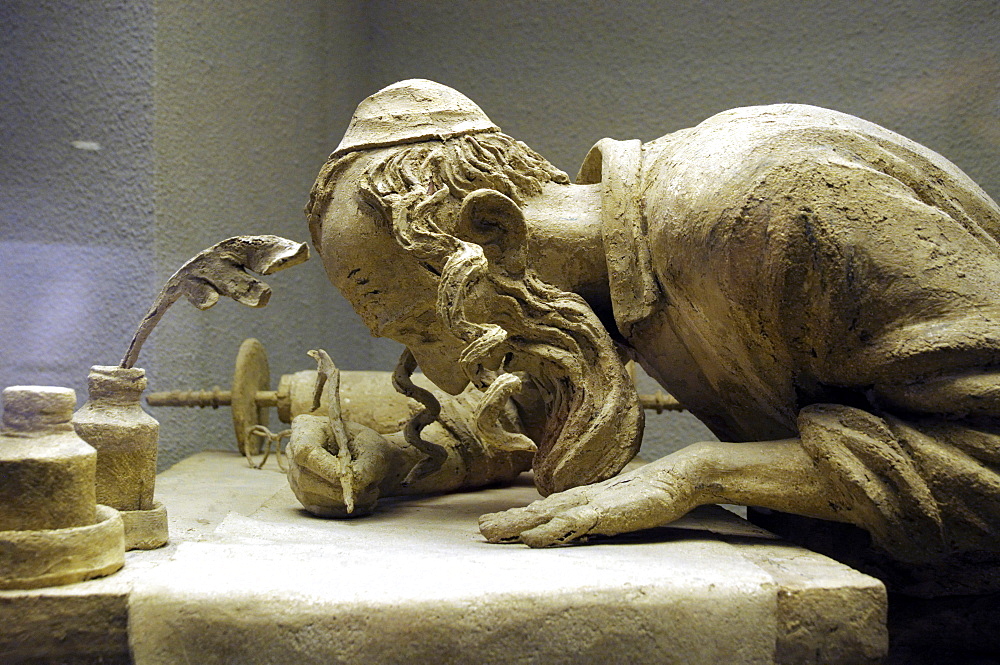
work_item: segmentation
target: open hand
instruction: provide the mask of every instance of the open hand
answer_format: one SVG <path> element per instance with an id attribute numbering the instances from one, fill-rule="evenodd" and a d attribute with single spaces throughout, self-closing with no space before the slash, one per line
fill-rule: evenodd
<path id="1" fill-rule="evenodd" d="M 551 547 L 584 540 L 590 535 L 611 535 L 655 527 L 678 519 L 695 507 L 693 483 L 676 467 L 666 463 L 668 458 L 596 484 L 573 488 L 534 502 L 526 507 L 483 515 L 480 519 L 480 531 L 491 543 L 521 542 L 531 547 Z"/>

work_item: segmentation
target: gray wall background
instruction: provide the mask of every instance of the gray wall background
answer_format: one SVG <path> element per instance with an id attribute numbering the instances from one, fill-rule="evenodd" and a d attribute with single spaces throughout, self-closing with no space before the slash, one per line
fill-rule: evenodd
<path id="1" fill-rule="evenodd" d="M 174 0 L 8 0 L 0 5 L 0 385 L 27 383 L 69 385 L 83 397 L 88 366 L 118 362 L 140 317 L 165 279 L 191 255 L 231 234 L 270 233 L 306 240 L 302 210 L 313 176 L 341 136 L 358 101 L 389 82 L 423 76 L 455 87 L 472 97 L 506 132 L 527 142 L 571 174 L 593 142 L 603 137 L 651 139 L 735 106 L 792 101 L 831 107 L 886 125 L 946 155 L 996 198 L 1000 191 L 1000 4 L 993 0 L 611 2 L 550 0 L 412 1 L 229 0 L 197 3 Z M 237 345 L 245 337 L 258 336 L 269 350 L 273 376 L 311 366 L 305 350 L 324 346 L 344 369 L 391 369 L 398 346 L 371 338 L 343 299 L 327 283 L 317 260 L 267 279 L 275 291 L 268 308 L 249 311 L 228 300 L 203 313 L 179 302 L 157 329 L 140 358 L 153 388 L 228 386 Z M 228 413 L 159 409 L 162 466 L 202 449 L 233 446 Z M 652 458 L 710 434 L 689 416 L 650 415 L 644 455 Z"/>

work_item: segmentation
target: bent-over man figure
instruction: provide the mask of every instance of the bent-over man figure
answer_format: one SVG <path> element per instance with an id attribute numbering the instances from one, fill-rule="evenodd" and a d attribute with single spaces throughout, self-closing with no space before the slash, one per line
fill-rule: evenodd
<path id="1" fill-rule="evenodd" d="M 527 507 L 482 517 L 481 530 L 490 541 L 546 546 L 665 524 L 703 503 L 736 503 L 859 525 L 890 555 L 901 561 L 925 562 L 956 553 L 1000 548 L 1000 209 L 976 184 L 941 156 L 884 128 L 838 112 L 798 104 L 730 110 L 650 143 L 604 139 L 588 154 L 575 184 L 528 147 L 501 133 L 477 106 L 452 88 L 417 79 L 390 86 L 362 102 L 343 141 L 318 175 L 307 210 L 312 237 L 330 277 L 374 333 L 405 344 L 429 379 L 456 398 L 424 436 L 444 449 L 437 465 L 412 472 L 426 456 L 402 438 L 351 426 L 352 478 L 365 479 L 356 510 L 369 511 L 378 495 L 450 490 L 508 479 L 530 465 L 543 499 Z M 624 364 L 631 357 L 719 436 L 618 476 L 639 447 L 643 414 Z M 308 509 L 322 515 L 345 515 L 340 495 L 344 472 L 324 418 L 302 415 L 293 429 L 291 484 Z"/>

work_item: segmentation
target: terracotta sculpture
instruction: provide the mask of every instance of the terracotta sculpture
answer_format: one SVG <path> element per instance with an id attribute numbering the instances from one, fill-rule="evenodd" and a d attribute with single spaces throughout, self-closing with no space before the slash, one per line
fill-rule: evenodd
<path id="1" fill-rule="evenodd" d="M 73 415 L 72 422 L 78 435 L 97 451 L 96 488 L 97 501 L 118 510 L 125 525 L 126 549 L 157 549 L 168 542 L 168 521 L 165 507 L 154 499 L 154 494 L 159 436 L 159 423 L 141 408 L 140 398 L 147 385 L 144 369 L 103 366 L 93 366 L 88 376 L 88 401 Z"/>
<path id="2" fill-rule="evenodd" d="M 811 106 L 783 105 L 735 109 L 649 143 L 604 139 L 588 154 L 575 184 L 525 145 L 505 136 L 466 96 L 436 83 L 413 79 L 390 86 L 361 102 L 344 139 L 318 175 L 307 210 L 312 237 L 330 277 L 374 333 L 406 344 L 429 379 L 455 395 L 470 383 L 483 392 L 466 408 L 465 439 L 449 431 L 426 436 L 449 451 L 458 447 L 467 467 L 492 459 L 503 478 L 532 450 L 536 485 L 548 497 L 529 506 L 482 517 L 481 530 L 490 541 L 546 546 L 664 524 L 702 503 L 737 503 L 858 525 L 897 560 L 922 563 L 957 553 L 1000 550 L 1000 208 L 957 167 L 931 151 L 874 123 Z M 340 481 L 348 465 L 370 484 L 359 495 L 399 493 L 411 467 L 427 456 L 349 423 L 351 455 L 337 457 L 328 418 L 312 415 L 293 424 L 293 471 L 325 497 L 315 513 L 345 515 Z M 616 478 L 638 449 L 643 415 L 623 365 L 632 357 L 723 440 L 694 445 Z M 425 492 L 486 483 L 492 478 L 431 471 L 417 480 Z"/>
<path id="3" fill-rule="evenodd" d="M 248 274 L 249 270 L 265 276 L 306 261 L 309 257 L 308 246 L 273 235 L 255 236 L 235 236 L 222 241 L 200 252 L 185 263 L 168 279 L 137 329 L 120 366 L 127 369 L 134 366 L 144 342 L 170 306 L 183 296 L 194 306 L 200 310 L 208 309 L 218 302 L 220 295 L 225 295 L 246 306 L 257 308 L 267 306 L 271 293 L 270 286 Z"/>
<path id="4" fill-rule="evenodd" d="M 75 433 L 70 421 L 77 400 L 73 389 L 44 386 L 11 386 L 2 391 L 3 420 L 0 429 L 0 578 L 0 589 L 25 589 L 68 584 L 111 574 L 123 567 L 126 547 L 125 530 L 119 511 L 97 502 L 95 491 L 97 452 Z"/>
<path id="5" fill-rule="evenodd" d="M 323 351 L 313 352 L 320 364 L 311 409 L 294 417 L 288 450 L 290 486 L 303 506 L 315 515 L 326 517 L 363 516 L 373 511 L 380 496 L 415 495 L 472 488 L 509 481 L 531 466 L 532 454 L 528 451 L 492 451 L 472 432 L 471 422 L 482 395 L 472 386 L 455 397 L 430 389 L 424 377 L 409 377 L 415 364 L 407 351 L 392 379 L 403 394 L 420 401 L 414 402 L 393 392 L 392 385 L 378 372 L 352 372 L 351 381 L 340 388 L 346 392 L 344 407 L 339 407 L 337 395 L 340 373 Z M 516 412 L 509 404 L 498 420 L 511 428 L 519 426 Z"/>
<path id="6" fill-rule="evenodd" d="M 142 345 L 170 306 L 183 296 L 199 309 L 210 308 L 222 294 L 250 307 L 262 307 L 267 304 L 271 291 L 268 285 L 248 274 L 249 270 L 265 276 L 309 259 L 307 245 L 271 235 L 230 237 L 199 253 L 178 269 L 167 281 L 138 327 L 120 366 L 93 366 L 88 378 L 89 400 L 72 418 L 77 434 L 96 449 L 96 500 L 119 511 L 125 527 L 125 541 L 128 549 L 154 549 L 166 544 L 169 535 L 166 508 L 154 499 L 159 423 L 141 409 L 140 398 L 147 385 L 144 370 L 135 366 Z"/>

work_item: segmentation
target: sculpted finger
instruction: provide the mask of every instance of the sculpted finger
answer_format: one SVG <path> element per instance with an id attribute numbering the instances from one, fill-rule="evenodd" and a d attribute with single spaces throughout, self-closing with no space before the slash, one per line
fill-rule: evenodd
<path id="1" fill-rule="evenodd" d="M 518 542 L 522 533 L 547 522 L 558 513 L 571 508 L 586 500 L 575 493 L 566 492 L 537 501 L 524 508 L 517 508 L 481 516 L 479 522 L 481 534 L 491 543 Z"/>
<path id="2" fill-rule="evenodd" d="M 545 523 L 523 532 L 520 537 L 522 542 L 532 548 L 552 547 L 566 544 L 584 537 L 593 531 L 600 521 L 600 513 L 592 506 L 585 504 L 558 514 Z"/>
<path id="3" fill-rule="evenodd" d="M 340 467 L 335 457 L 322 448 L 316 447 L 309 450 L 302 466 L 310 472 L 322 479 L 328 482 L 336 481 L 339 477 L 341 473 Z"/>
<path id="4" fill-rule="evenodd" d="M 522 542 L 532 547 L 547 547 L 565 544 L 582 539 L 588 535 L 613 535 L 658 526 L 681 517 L 695 505 L 689 484 L 683 482 L 666 483 L 645 478 L 640 474 L 630 474 L 600 484 L 577 488 L 534 503 L 525 508 L 483 516 L 480 525 L 482 533 L 492 542 Z"/>
<path id="5" fill-rule="evenodd" d="M 328 421 L 324 418 L 304 414 L 296 417 L 292 424 L 292 435 L 288 444 L 288 456 L 301 460 L 305 460 L 315 448 L 322 447 L 331 434 L 329 428 Z"/>
<path id="6" fill-rule="evenodd" d="M 482 515 L 479 520 L 480 533 L 491 543 L 518 542 L 522 531 L 532 528 L 543 522 L 548 518 L 525 507 L 494 513 Z"/>
<path id="7" fill-rule="evenodd" d="M 381 487 L 387 473 L 388 463 L 384 449 L 385 443 L 381 436 L 370 430 L 361 432 L 348 444 L 352 451 L 351 472 L 341 479 L 350 483 L 354 496 L 354 514 L 359 515 L 372 513 L 381 492 Z"/>

